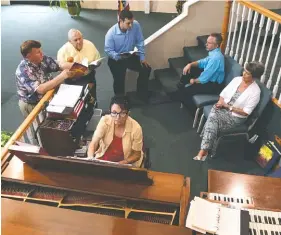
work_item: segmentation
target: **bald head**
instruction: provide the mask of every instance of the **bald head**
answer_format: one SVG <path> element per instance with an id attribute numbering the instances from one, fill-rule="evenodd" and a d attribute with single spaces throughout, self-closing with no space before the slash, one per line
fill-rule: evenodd
<path id="1" fill-rule="evenodd" d="M 76 50 L 80 51 L 83 47 L 83 36 L 81 32 L 79 30 L 75 29 L 70 29 L 68 33 L 68 39 L 71 44 L 76 48 Z"/>

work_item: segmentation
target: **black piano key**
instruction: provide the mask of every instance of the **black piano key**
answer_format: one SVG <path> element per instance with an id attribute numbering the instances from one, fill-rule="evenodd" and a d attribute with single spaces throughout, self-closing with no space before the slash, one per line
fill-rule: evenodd
<path id="1" fill-rule="evenodd" d="M 254 235 L 257 235 L 256 229 L 253 229 L 254 233 Z"/>
<path id="2" fill-rule="evenodd" d="M 224 201 L 226 201 L 226 197 L 224 197 Z"/>
<path id="3" fill-rule="evenodd" d="M 259 223 L 262 223 L 261 216 L 258 216 L 258 219 Z"/>
<path id="4" fill-rule="evenodd" d="M 275 231 L 275 235 L 278 235 L 278 233 L 279 232 Z"/>
<path id="5" fill-rule="evenodd" d="M 214 196 L 214 199 L 217 200 L 217 198 L 218 197 Z"/>
<path id="6" fill-rule="evenodd" d="M 263 230 L 260 230 L 260 235 L 264 235 L 264 234 Z"/>
<path id="7" fill-rule="evenodd" d="M 265 235 L 269 235 L 268 234 L 267 230 L 264 230 Z"/>
<path id="8" fill-rule="evenodd" d="M 281 218 L 278 218 L 279 223 L 281 226 Z"/>
<path id="9" fill-rule="evenodd" d="M 264 216 L 265 223 L 268 224 L 269 223 L 267 217 L 268 216 Z"/>
<path id="10" fill-rule="evenodd" d="M 237 202 L 239 203 L 239 198 L 237 198 Z"/>
<path id="11" fill-rule="evenodd" d="M 227 198 L 228 202 L 230 202 L 230 200 L 231 199 Z"/>
<path id="12" fill-rule="evenodd" d="M 234 200 L 235 199 L 231 198 L 231 202 L 234 202 Z"/>
<path id="13" fill-rule="evenodd" d="M 275 219 L 276 218 L 272 217 L 271 216 L 273 224 L 277 225 L 275 224 L 277 224 Z"/>
<path id="14" fill-rule="evenodd" d="M 268 217 L 269 223 L 272 224 L 272 222 L 271 217 Z"/>
<path id="15" fill-rule="evenodd" d="M 218 198 L 219 202 L 221 200 L 219 195 Z"/>
<path id="16" fill-rule="evenodd" d="M 247 204 L 250 204 L 249 200 L 247 198 L 246 202 L 247 200 Z"/>
<path id="17" fill-rule="evenodd" d="M 271 231 L 271 235 L 274 235 L 274 233 L 275 232 Z"/>
<path id="18" fill-rule="evenodd" d="M 242 198 L 241 201 L 243 203 L 244 203 Z"/>
<path id="19" fill-rule="evenodd" d="M 254 221 L 257 223 L 258 222 L 257 217 L 258 216 L 254 215 Z"/>

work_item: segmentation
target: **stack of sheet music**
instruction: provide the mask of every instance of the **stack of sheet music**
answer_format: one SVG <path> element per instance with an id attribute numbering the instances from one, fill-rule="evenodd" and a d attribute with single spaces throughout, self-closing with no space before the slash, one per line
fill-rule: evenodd
<path id="1" fill-rule="evenodd" d="M 222 235 L 244 235 L 249 234 L 249 213 L 238 209 L 233 209 L 229 208 L 217 203 L 210 202 L 199 197 L 195 197 L 191 202 L 189 211 L 186 222 L 186 227 L 204 234 L 208 233 Z"/>
<path id="2" fill-rule="evenodd" d="M 76 119 L 79 114 L 81 111 L 84 105 L 83 97 L 81 97 L 83 92 L 83 86 L 75 85 L 73 85 L 61 84 L 57 92 L 47 107 L 48 117 L 61 117 L 69 115 L 75 119 Z M 88 87 L 86 87 L 84 93 L 88 92 Z"/>

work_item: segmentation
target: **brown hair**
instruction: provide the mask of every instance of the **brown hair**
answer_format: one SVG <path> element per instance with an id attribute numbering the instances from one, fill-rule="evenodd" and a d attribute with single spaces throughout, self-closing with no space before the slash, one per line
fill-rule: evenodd
<path id="1" fill-rule="evenodd" d="M 34 48 L 41 48 L 41 43 L 38 41 L 32 40 L 28 40 L 24 42 L 23 42 L 20 47 L 20 50 L 23 57 L 26 57 L 28 53 L 30 53 L 33 47 Z"/>
<path id="2" fill-rule="evenodd" d="M 265 70 L 265 68 L 263 64 L 263 63 L 255 61 L 247 63 L 246 63 L 244 67 L 245 69 L 251 73 L 252 77 L 259 79 L 263 74 Z"/>
<path id="3" fill-rule="evenodd" d="M 215 38 L 216 38 L 216 42 L 220 48 L 220 44 L 221 44 L 223 39 L 222 38 L 221 34 L 217 33 L 212 33 L 209 35 Z"/>

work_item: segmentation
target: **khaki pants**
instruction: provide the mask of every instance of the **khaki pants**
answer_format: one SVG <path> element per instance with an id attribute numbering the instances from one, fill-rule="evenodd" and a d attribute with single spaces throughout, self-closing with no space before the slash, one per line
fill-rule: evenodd
<path id="1" fill-rule="evenodd" d="M 26 132 L 27 136 L 28 139 L 31 144 L 38 145 L 38 142 L 35 137 L 35 130 L 37 129 L 38 125 L 38 118 L 36 118 L 27 130 Z M 25 118 L 29 115 L 36 105 L 32 104 L 25 103 L 24 101 L 20 100 L 19 101 L 19 106 L 20 110 L 24 117 Z M 44 114 L 43 116 L 42 112 L 38 115 L 40 123 L 44 118 Z"/>

